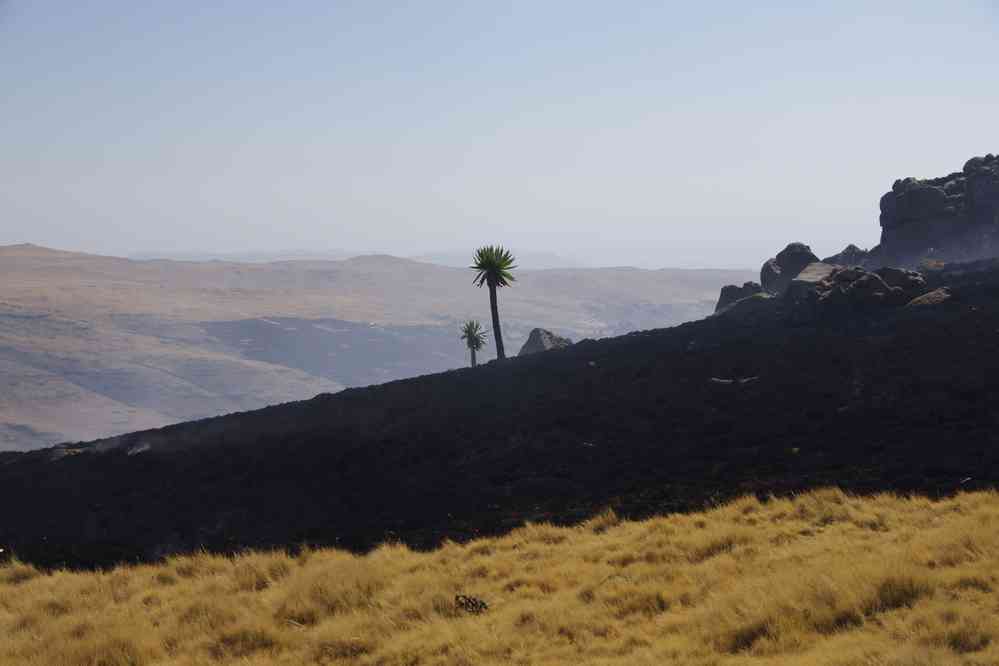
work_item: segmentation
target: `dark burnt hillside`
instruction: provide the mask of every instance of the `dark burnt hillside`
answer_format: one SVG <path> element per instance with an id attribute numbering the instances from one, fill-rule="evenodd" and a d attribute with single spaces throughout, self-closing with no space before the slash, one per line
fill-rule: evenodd
<path id="1" fill-rule="evenodd" d="M 392 538 L 418 545 L 505 529 L 524 520 L 575 520 L 609 505 L 630 516 L 689 508 L 737 494 L 784 492 L 831 484 L 858 491 L 915 490 L 941 494 L 999 481 L 999 409 L 999 272 L 990 264 L 948 276 L 952 297 L 939 304 L 793 326 L 777 318 L 736 319 L 715 317 L 669 329 L 643 332 L 480 367 L 417 378 L 95 443 L 0 457 L 0 542 L 41 563 L 100 564 L 204 546 L 213 549 L 319 543 L 362 549 Z"/>

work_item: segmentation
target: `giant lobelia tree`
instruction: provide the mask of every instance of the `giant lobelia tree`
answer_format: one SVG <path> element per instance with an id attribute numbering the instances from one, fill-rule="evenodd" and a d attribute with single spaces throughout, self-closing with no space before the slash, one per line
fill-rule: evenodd
<path id="1" fill-rule="evenodd" d="M 471 367 L 476 367 L 477 363 L 475 354 L 485 346 L 487 331 L 483 330 L 480 323 L 474 320 L 469 320 L 464 323 L 461 328 L 461 338 L 465 343 L 470 352 L 470 361 Z"/>
<path id="2" fill-rule="evenodd" d="M 474 255 L 473 264 L 470 268 L 477 272 L 473 282 L 480 288 L 484 285 L 489 288 L 490 304 L 493 328 L 498 360 L 506 359 L 500 325 L 497 301 L 497 289 L 508 286 L 515 281 L 512 271 L 516 268 L 514 255 L 509 251 L 501 246 L 485 246 L 477 249 Z"/>

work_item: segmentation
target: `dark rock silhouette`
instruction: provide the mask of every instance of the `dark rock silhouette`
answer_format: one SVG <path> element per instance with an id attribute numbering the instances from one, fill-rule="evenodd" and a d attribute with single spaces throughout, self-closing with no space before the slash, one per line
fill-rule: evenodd
<path id="1" fill-rule="evenodd" d="M 740 301 L 763 294 L 778 296 L 782 295 L 791 283 L 806 266 L 819 261 L 808 246 L 799 242 L 788 245 L 774 257 L 764 263 L 760 270 L 761 283 L 747 282 L 740 287 L 736 285 L 727 285 L 722 287 L 714 313 L 720 313 Z M 748 305 L 740 307 L 737 312 L 733 312 L 730 316 L 739 317 L 761 311 L 772 309 L 772 305 L 758 300 Z"/>
<path id="2" fill-rule="evenodd" d="M 857 266 L 864 265 L 868 255 L 867 251 L 860 248 L 853 244 L 849 244 L 845 249 L 836 254 L 821 260 L 823 263 L 847 266 Z"/>
<path id="3" fill-rule="evenodd" d="M 763 291 L 739 300 L 716 312 L 714 316 L 737 322 L 744 325 L 751 324 L 762 325 L 766 322 L 776 321 L 782 311 L 783 299 Z"/>
<path id="4" fill-rule="evenodd" d="M 969 159 L 962 170 L 942 177 L 924 180 L 909 178 L 897 180 L 880 201 L 881 243 L 870 252 L 869 265 L 915 267 L 923 259 L 938 259 L 944 261 L 966 261 L 999 255 L 999 156 L 990 154 Z"/>
<path id="5" fill-rule="evenodd" d="M 535 328 L 530 333 L 526 341 L 519 351 L 518 356 L 524 356 L 554 349 L 559 349 L 567 347 L 571 345 L 572 341 L 567 338 L 559 336 L 545 329 L 539 328 Z"/>
<path id="6" fill-rule="evenodd" d="M 763 290 L 776 295 L 782 294 L 790 284 L 793 279 L 809 264 L 819 261 L 808 246 L 799 242 L 789 244 L 773 258 L 765 262 L 761 269 L 761 278 L 760 282 Z"/>
<path id="7" fill-rule="evenodd" d="M 717 312 L 740 300 L 759 293 L 763 291 L 762 286 L 758 283 L 749 281 L 744 283 L 741 287 L 734 285 L 727 285 L 722 288 L 715 310 Z"/>

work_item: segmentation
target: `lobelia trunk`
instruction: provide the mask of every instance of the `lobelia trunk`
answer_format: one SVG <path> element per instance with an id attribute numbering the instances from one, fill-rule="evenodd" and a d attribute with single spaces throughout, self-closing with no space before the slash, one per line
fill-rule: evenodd
<path id="1" fill-rule="evenodd" d="M 476 361 L 476 351 L 474 348 L 470 348 L 471 362 L 471 367 L 475 368 L 477 364 Z"/>
<path id="2" fill-rule="evenodd" d="M 496 289 L 495 285 L 489 284 L 490 303 L 493 328 L 497 352 L 497 358 L 501 360 L 506 358 L 503 343 L 499 319 Z"/>

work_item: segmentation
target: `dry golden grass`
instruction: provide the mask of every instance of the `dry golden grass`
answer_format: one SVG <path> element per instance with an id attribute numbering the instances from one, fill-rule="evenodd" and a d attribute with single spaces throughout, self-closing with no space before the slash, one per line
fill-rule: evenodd
<path id="1" fill-rule="evenodd" d="M 871 666 L 950 664 L 999 664 L 999 492 L 972 493 L 939 502 L 886 495 L 863 499 L 828 489 L 786 500 L 743 499 L 704 513 L 625 523 L 609 512 L 573 529 L 532 524 L 499 538 L 445 546 L 431 553 L 415 553 L 400 545 L 386 545 L 363 557 L 331 550 L 310 551 L 293 558 L 280 553 L 256 553 L 230 558 L 202 554 L 175 558 L 159 565 L 123 567 L 103 573 L 40 572 L 17 561 L 0 569 L 0 664 L 24 666 L 134 666 L 148 664 L 363 664 L 387 666 L 501 664 L 811 664 Z M 455 594 L 473 595 L 489 602 L 489 611 L 475 616 L 455 607 Z"/>

